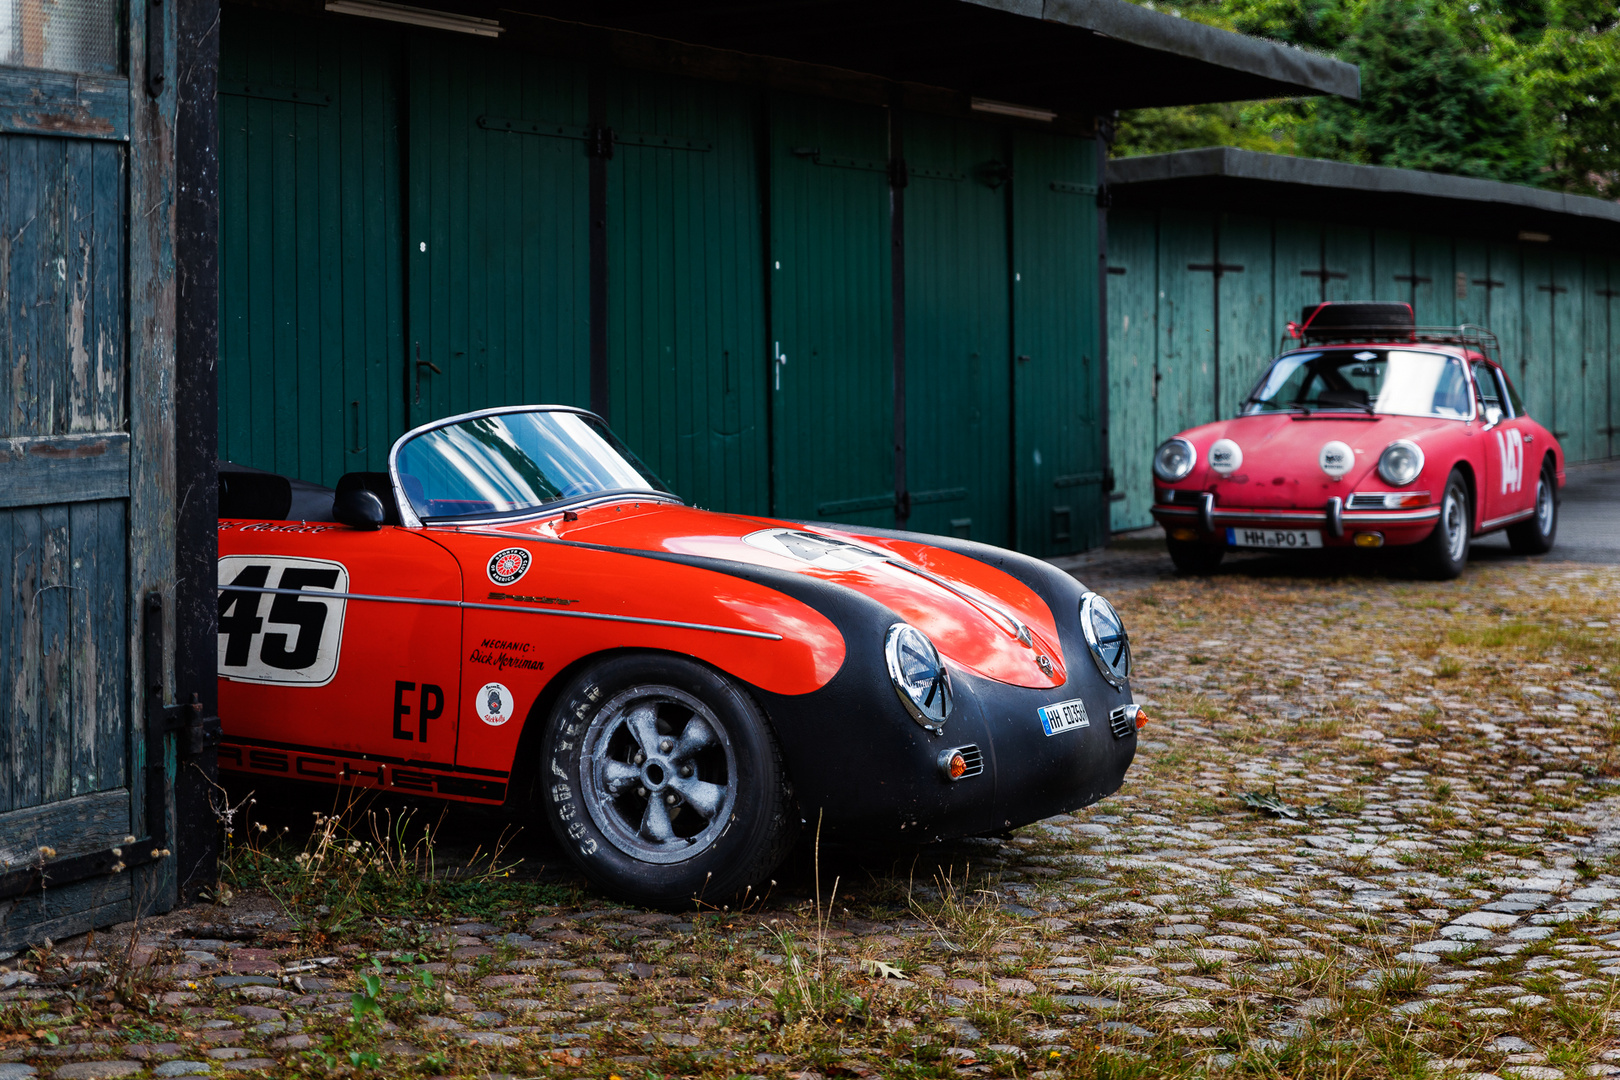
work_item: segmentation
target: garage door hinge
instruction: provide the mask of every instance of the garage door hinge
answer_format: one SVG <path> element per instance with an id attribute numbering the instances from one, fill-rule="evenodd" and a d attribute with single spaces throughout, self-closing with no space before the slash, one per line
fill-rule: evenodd
<path id="1" fill-rule="evenodd" d="M 219 744 L 222 734 L 222 723 L 218 716 L 204 716 L 199 694 L 193 693 L 191 702 L 180 705 L 171 705 L 163 707 L 160 723 L 164 734 L 175 733 L 179 735 L 177 754 L 182 757 L 196 757 Z"/>

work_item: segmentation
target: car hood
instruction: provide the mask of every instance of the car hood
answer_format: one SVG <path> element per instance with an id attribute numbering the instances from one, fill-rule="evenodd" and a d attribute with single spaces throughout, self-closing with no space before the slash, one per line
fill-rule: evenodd
<path id="1" fill-rule="evenodd" d="M 523 536 L 757 566 L 816 578 L 865 594 L 925 632 L 946 659 L 983 677 L 1010 684 L 1045 689 L 1066 682 L 1066 664 L 1052 611 L 1033 590 L 1008 574 L 976 560 L 928 545 L 925 537 L 873 536 L 843 532 L 833 526 L 722 514 L 661 501 L 630 499 L 576 509 L 567 520 L 556 516 L 497 525 L 493 530 L 518 538 Z M 1048 675 L 1037 662 L 1042 655 L 1053 664 Z M 492 532 L 488 523 L 477 526 L 477 532 Z"/>
<path id="2" fill-rule="evenodd" d="M 1380 455 L 1390 443 L 1400 438 L 1422 445 L 1425 440 L 1457 428 L 1463 421 L 1435 418 L 1380 415 L 1365 417 L 1283 414 L 1267 414 L 1241 417 L 1201 426 L 1183 434 L 1198 450 L 1198 461 L 1187 481 L 1216 494 L 1218 504 L 1257 507 L 1320 506 L 1335 494 L 1341 497 L 1367 483 L 1380 490 L 1388 486 L 1375 473 Z M 1208 467 L 1209 447 L 1222 437 L 1236 442 L 1242 451 L 1242 464 L 1227 477 Z M 1336 440 L 1349 446 L 1354 454 L 1354 465 L 1338 480 L 1324 472 L 1319 461 L 1323 446 Z"/>

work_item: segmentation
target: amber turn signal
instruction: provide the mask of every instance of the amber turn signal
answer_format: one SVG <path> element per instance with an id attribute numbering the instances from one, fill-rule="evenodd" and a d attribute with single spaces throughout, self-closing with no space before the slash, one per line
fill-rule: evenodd
<path id="1" fill-rule="evenodd" d="M 949 760 L 947 768 L 948 775 L 953 779 L 960 779 L 967 773 L 967 764 L 963 755 L 958 752 L 952 754 Z"/>
<path id="2" fill-rule="evenodd" d="M 1190 528 L 1180 527 L 1171 531 L 1171 538 L 1180 541 L 1193 541 L 1197 539 L 1197 535 L 1196 531 Z"/>
<path id="3" fill-rule="evenodd" d="M 1138 709 L 1135 719 L 1136 726 L 1139 730 L 1147 725 L 1149 721 L 1149 716 L 1145 711 Z"/>
<path id="4" fill-rule="evenodd" d="M 1363 548 L 1377 548 L 1382 546 L 1384 542 L 1383 534 L 1376 532 L 1357 532 L 1354 537 L 1353 542 L 1355 546 Z"/>

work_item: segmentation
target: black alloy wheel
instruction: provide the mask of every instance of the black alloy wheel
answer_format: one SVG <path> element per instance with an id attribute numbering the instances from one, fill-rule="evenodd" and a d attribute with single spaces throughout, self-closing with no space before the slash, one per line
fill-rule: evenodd
<path id="1" fill-rule="evenodd" d="M 540 798 L 557 839 L 582 872 L 607 894 L 642 906 L 673 907 L 727 903 L 749 886 L 761 884 L 785 857 L 795 837 L 791 790 L 776 741 L 758 705 L 742 687 L 706 666 L 665 654 L 629 654 L 609 658 L 577 675 L 558 699 L 541 742 Z"/>
<path id="2" fill-rule="evenodd" d="M 1506 530 L 1511 550 L 1516 553 L 1525 555 L 1544 554 L 1551 550 L 1556 540 L 1558 520 L 1558 499 L 1552 461 L 1548 459 L 1538 474 L 1535 498 L 1535 512 L 1530 518 L 1510 526 Z"/>

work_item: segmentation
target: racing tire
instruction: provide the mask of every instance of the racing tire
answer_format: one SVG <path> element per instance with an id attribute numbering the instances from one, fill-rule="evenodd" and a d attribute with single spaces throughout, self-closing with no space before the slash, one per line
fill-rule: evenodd
<path id="1" fill-rule="evenodd" d="M 1460 575 L 1467 563 L 1473 526 L 1472 509 L 1467 484 L 1460 470 L 1454 468 L 1448 477 L 1440 502 L 1440 515 L 1430 536 L 1420 543 L 1420 566 L 1427 576 L 1435 580 L 1452 580 Z"/>
<path id="2" fill-rule="evenodd" d="M 1224 558 L 1225 548 L 1219 545 L 1185 541 L 1167 540 L 1167 547 L 1171 560 L 1179 573 L 1200 575 L 1212 573 L 1220 564 Z"/>
<path id="3" fill-rule="evenodd" d="M 1511 550 L 1516 554 L 1529 555 L 1544 554 L 1551 550 L 1556 539 L 1558 520 L 1558 502 L 1555 478 L 1550 461 L 1544 464 L 1538 476 L 1536 493 L 1535 512 L 1529 519 L 1510 526 L 1505 530 Z"/>
<path id="4" fill-rule="evenodd" d="M 760 708 L 742 687 L 706 666 L 662 654 L 624 654 L 599 662 L 577 675 L 558 697 L 541 743 L 540 800 L 553 831 L 573 862 L 599 889 L 621 900 L 652 907 L 718 906 L 766 879 L 788 853 L 796 836 L 792 792 L 778 745 Z"/>

